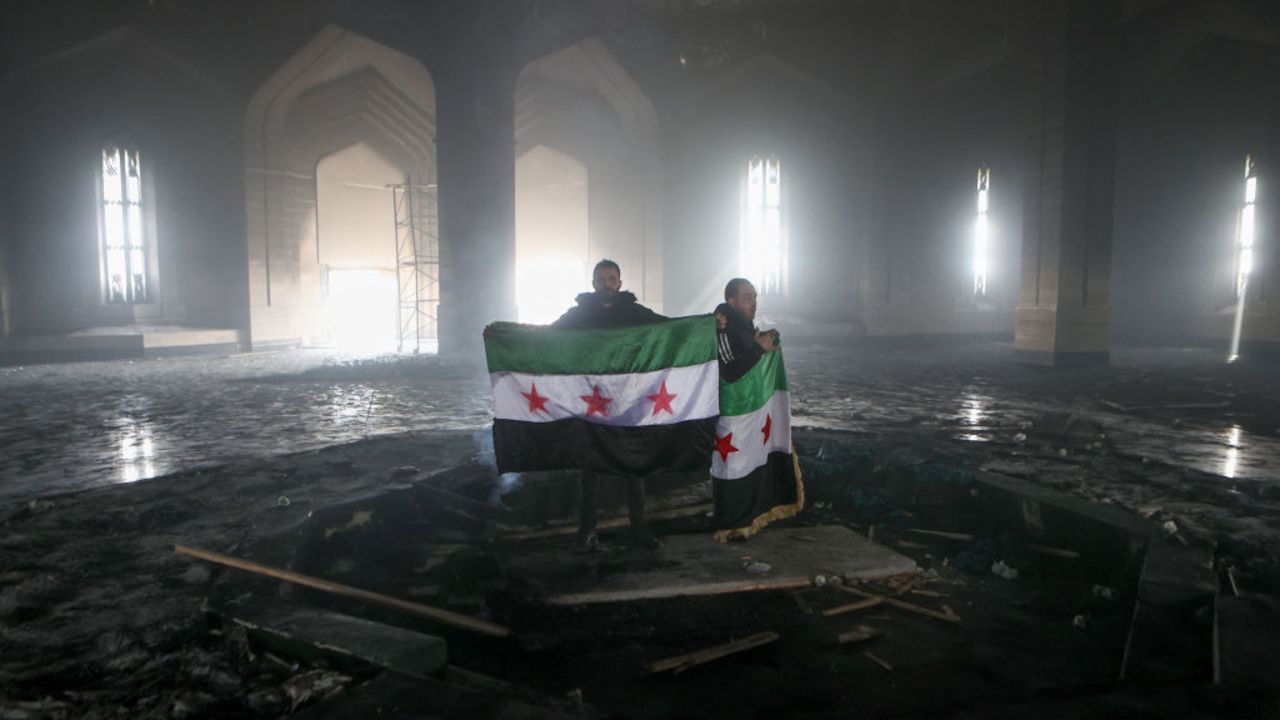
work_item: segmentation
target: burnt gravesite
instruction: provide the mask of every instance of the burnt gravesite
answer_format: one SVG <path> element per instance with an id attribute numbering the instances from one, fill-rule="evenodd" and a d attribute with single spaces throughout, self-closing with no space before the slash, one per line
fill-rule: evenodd
<path id="1" fill-rule="evenodd" d="M 0 5 L 0 704 L 2 720 L 85 718 L 1280 718 L 1280 4 L 1252 0 L 53 0 Z"/>

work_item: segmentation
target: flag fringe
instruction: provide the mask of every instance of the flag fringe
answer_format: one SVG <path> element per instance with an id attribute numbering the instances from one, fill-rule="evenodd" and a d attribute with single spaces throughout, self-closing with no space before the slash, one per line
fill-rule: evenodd
<path id="1" fill-rule="evenodd" d="M 775 521 L 795 516 L 804 508 L 805 498 L 803 481 L 797 454 L 793 445 L 791 449 L 791 455 L 796 486 L 796 495 L 797 499 L 795 503 L 775 506 L 753 519 L 751 523 L 742 527 L 722 530 L 715 532 L 713 536 L 716 541 L 724 543 L 734 540 L 744 540 L 751 537 L 768 525 Z"/>

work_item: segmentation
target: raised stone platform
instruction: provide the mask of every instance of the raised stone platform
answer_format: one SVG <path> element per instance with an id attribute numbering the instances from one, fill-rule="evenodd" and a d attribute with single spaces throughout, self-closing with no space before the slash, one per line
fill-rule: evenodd
<path id="1" fill-rule="evenodd" d="M 243 345 L 242 331 L 233 329 L 151 325 L 100 326 L 63 334 L 17 336 L 0 341 L 0 365 L 138 358 L 186 354 L 228 354 L 238 351 Z"/>
<path id="2" fill-rule="evenodd" d="M 524 550 L 514 549 L 503 558 L 505 572 L 545 591 L 548 604 L 567 605 L 657 599 L 685 596 L 802 588 L 811 585 L 815 576 L 867 579 L 917 571 L 912 559 L 869 541 L 845 526 L 828 526 L 766 529 L 745 543 L 719 544 L 708 534 L 664 536 L 662 549 L 652 552 L 620 549 L 585 555 L 568 553 L 561 544 Z"/>

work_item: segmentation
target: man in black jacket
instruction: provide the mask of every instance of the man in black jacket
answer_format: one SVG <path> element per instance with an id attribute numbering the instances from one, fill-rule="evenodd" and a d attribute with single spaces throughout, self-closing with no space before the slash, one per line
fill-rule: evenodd
<path id="1" fill-rule="evenodd" d="M 551 325 L 563 329 L 588 329 L 622 327 L 655 323 L 667 318 L 638 303 L 633 293 L 621 290 L 620 268 L 616 262 L 606 259 L 601 261 L 594 267 L 592 283 L 595 292 L 578 294 L 575 304 Z M 582 473 L 580 520 L 578 534 L 575 544 L 581 549 L 591 551 L 599 549 L 596 512 L 600 475 L 590 470 Z M 643 477 L 627 477 L 626 481 L 632 540 L 639 547 L 656 548 L 659 543 L 647 526 L 644 519 L 645 485 Z"/>
<path id="2" fill-rule="evenodd" d="M 719 329 L 718 336 L 718 347 L 721 378 L 728 382 L 734 382 L 750 370 L 764 353 L 775 350 L 779 336 L 777 330 L 759 331 L 754 324 L 757 307 L 757 293 L 751 282 L 744 278 L 734 278 L 727 283 L 724 293 L 725 301 L 715 309 Z"/>
<path id="3" fill-rule="evenodd" d="M 620 268 L 616 262 L 606 259 L 598 262 L 593 271 L 592 285 L 595 291 L 580 293 L 575 299 L 577 304 L 552 323 L 553 327 L 569 329 L 609 328 L 648 324 L 667 319 L 635 301 L 637 296 L 628 291 L 621 291 Z"/>

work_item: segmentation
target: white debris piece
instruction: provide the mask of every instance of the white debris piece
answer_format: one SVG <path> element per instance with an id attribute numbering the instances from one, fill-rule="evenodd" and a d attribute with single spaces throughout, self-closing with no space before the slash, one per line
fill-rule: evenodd
<path id="1" fill-rule="evenodd" d="M 997 560 L 992 564 L 991 569 L 992 573 L 1001 577 L 1007 580 L 1012 580 L 1018 578 L 1019 571 L 1000 560 Z"/>

